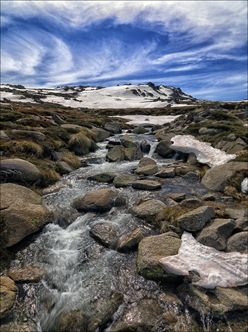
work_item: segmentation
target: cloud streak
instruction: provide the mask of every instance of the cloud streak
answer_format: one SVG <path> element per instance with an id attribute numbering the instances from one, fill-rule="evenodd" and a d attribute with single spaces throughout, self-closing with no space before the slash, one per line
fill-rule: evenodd
<path id="1" fill-rule="evenodd" d="M 223 99 L 236 99 L 245 98 L 244 85 L 244 75 L 247 71 L 246 58 L 246 23 L 247 5 L 245 1 L 155 1 L 151 2 L 137 1 L 96 1 L 92 2 L 82 1 L 3 1 L 2 6 L 2 46 L 1 59 L 2 81 L 9 83 L 21 83 L 30 86 L 53 86 L 65 84 L 108 84 L 126 81 L 142 82 L 152 79 L 156 82 L 186 87 L 187 92 L 206 98 Z M 241 80 L 230 79 L 242 76 Z M 227 76 L 230 82 L 224 82 Z"/>

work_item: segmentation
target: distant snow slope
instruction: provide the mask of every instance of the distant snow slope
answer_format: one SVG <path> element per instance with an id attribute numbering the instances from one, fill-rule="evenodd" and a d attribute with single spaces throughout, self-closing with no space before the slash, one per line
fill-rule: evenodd
<path id="1" fill-rule="evenodd" d="M 69 87 L 62 87 L 51 89 L 26 88 L 20 85 L 15 85 L 1 84 L 0 91 L 0 99 L 21 102 L 30 102 L 37 103 L 44 102 L 55 103 L 70 107 L 89 108 L 156 108 L 167 106 L 170 104 L 171 106 L 178 105 L 186 106 L 193 103 L 196 99 L 189 95 L 184 93 L 181 89 L 162 85 L 156 86 L 152 83 L 134 85 L 128 84 L 109 87 L 85 87 L 81 86 Z"/>

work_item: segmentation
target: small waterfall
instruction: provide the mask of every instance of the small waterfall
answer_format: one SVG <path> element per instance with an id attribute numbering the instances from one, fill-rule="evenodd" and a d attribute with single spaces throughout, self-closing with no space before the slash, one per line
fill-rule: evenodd
<path id="1" fill-rule="evenodd" d="M 151 142 L 151 147 L 149 152 L 148 155 L 149 158 L 152 158 L 154 153 L 155 153 L 156 148 L 158 144 L 158 143 L 156 140 L 155 142 Z"/>

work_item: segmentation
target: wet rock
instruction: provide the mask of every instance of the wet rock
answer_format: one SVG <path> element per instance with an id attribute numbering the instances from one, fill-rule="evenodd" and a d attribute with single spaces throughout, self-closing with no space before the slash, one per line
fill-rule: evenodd
<path id="1" fill-rule="evenodd" d="M 198 236 L 197 239 L 200 243 L 204 244 L 204 245 L 212 247 L 218 250 L 225 250 L 227 238 L 230 236 L 235 226 L 234 220 L 230 219 L 215 219 L 211 225 L 203 229 Z"/>
<path id="2" fill-rule="evenodd" d="M 137 126 L 139 127 L 135 127 L 133 130 L 133 133 L 138 134 L 146 134 L 148 131 L 148 129 L 142 126 Z"/>
<path id="3" fill-rule="evenodd" d="M 2 209 L 0 213 L 1 217 L 2 229 L 1 239 L 2 243 L 5 247 L 9 247 L 17 243 L 27 236 L 37 231 L 51 219 L 51 214 L 46 207 L 42 206 L 41 196 L 37 194 L 30 189 L 16 184 L 7 183 L 0 185 L 1 197 L 1 207 Z"/>
<path id="4" fill-rule="evenodd" d="M 36 282 L 40 281 L 43 276 L 44 276 L 45 272 L 43 269 L 36 267 L 28 266 L 30 267 L 18 268 L 13 268 L 8 271 L 8 276 L 16 282 Z"/>
<path id="5" fill-rule="evenodd" d="M 151 147 L 150 142 L 149 144 L 146 140 L 142 140 L 140 144 L 140 148 L 143 153 L 149 153 Z"/>
<path id="6" fill-rule="evenodd" d="M 225 188 L 229 180 L 239 172 L 243 172 L 247 171 L 248 165 L 246 162 L 230 162 L 223 165 L 215 166 L 215 167 L 208 170 L 205 174 L 202 179 L 202 184 L 207 188 L 210 190 L 215 191 L 224 191 Z"/>
<path id="7" fill-rule="evenodd" d="M 93 181 L 109 183 L 113 182 L 113 181 L 116 176 L 115 174 L 111 173 L 102 173 L 98 174 L 88 177 L 88 180 L 92 180 Z"/>
<path id="8" fill-rule="evenodd" d="M 175 177 L 175 168 L 169 167 L 162 167 L 156 175 L 157 177 L 164 178 L 171 178 Z"/>
<path id="9" fill-rule="evenodd" d="M 77 198 L 73 201 L 72 206 L 79 211 L 92 212 L 105 212 L 109 210 L 115 205 L 118 194 L 118 191 L 106 188 L 102 188 L 104 189 L 100 189 L 90 192 L 83 196 Z"/>
<path id="10" fill-rule="evenodd" d="M 148 279 L 159 280 L 176 280 L 171 275 L 164 271 L 159 261 L 163 258 L 169 256 L 176 255 L 181 245 L 181 240 L 176 236 L 178 235 L 173 236 L 170 234 L 165 233 L 160 235 L 146 237 L 139 243 L 138 252 L 137 263 L 137 267 L 138 273 Z"/>
<path id="11" fill-rule="evenodd" d="M 112 133 L 113 134 L 117 134 L 121 133 L 122 130 L 120 124 L 117 122 L 107 122 L 104 127 L 104 129 Z"/>
<path id="12" fill-rule="evenodd" d="M 77 332 L 88 332 L 88 319 L 83 310 L 72 310 L 65 312 L 61 312 L 57 318 L 56 318 L 52 331 L 66 332 L 70 331 Z"/>
<path id="13" fill-rule="evenodd" d="M 121 146 L 117 146 L 119 145 L 115 146 L 109 150 L 106 156 L 106 160 L 111 162 L 115 162 L 122 161 L 125 159 L 124 148 Z"/>
<path id="14" fill-rule="evenodd" d="M 228 239 L 227 244 L 227 251 L 230 252 L 235 252 L 248 253 L 248 231 L 243 231 L 245 232 L 240 232 L 233 235 Z"/>
<path id="15" fill-rule="evenodd" d="M 162 314 L 162 309 L 156 300 L 152 299 L 143 299 L 139 301 L 141 302 L 131 304 L 130 308 L 125 313 L 121 320 L 110 327 L 109 332 L 115 332 L 134 331 L 151 332 L 152 329 L 156 324 Z"/>
<path id="16" fill-rule="evenodd" d="M 7 159 L 1 160 L 0 167 L 0 177 L 1 181 L 10 182 L 31 183 L 38 182 L 41 178 L 41 174 L 38 168 L 33 164 L 25 160 L 17 158 L 12 158 L 14 159 Z"/>
<path id="17" fill-rule="evenodd" d="M 1 319 L 5 317 L 9 314 L 15 303 L 16 298 L 17 288 L 14 281 L 8 277 L 6 276 L 0 276 L 0 319 Z"/>
<path id="18" fill-rule="evenodd" d="M 138 160 L 143 157 L 143 153 L 141 151 L 140 147 L 131 147 L 129 148 L 124 148 L 124 159 L 129 161 Z"/>
<path id="19" fill-rule="evenodd" d="M 135 189 L 144 190 L 157 190 L 161 189 L 161 183 L 157 181 L 151 180 L 137 180 L 132 183 L 132 187 Z"/>
<path id="20" fill-rule="evenodd" d="M 136 176 L 127 174 L 122 174 L 124 175 L 119 175 L 114 178 L 113 183 L 115 186 L 115 187 L 119 188 L 120 187 L 124 187 L 131 186 L 132 184 L 137 178 Z"/>
<path id="21" fill-rule="evenodd" d="M 91 129 L 95 136 L 95 141 L 97 142 L 101 142 L 105 140 L 110 136 L 110 132 L 104 129 L 100 128 L 93 127 L 92 129 Z"/>
<path id="22" fill-rule="evenodd" d="M 94 313 L 89 319 L 88 330 L 86 331 L 90 332 L 94 332 L 98 329 L 97 328 L 101 327 L 110 322 L 111 322 L 112 318 L 112 317 L 122 303 L 123 301 L 123 295 L 119 293 L 114 293 L 108 298 L 100 299 L 96 304 L 96 305 L 94 309 Z"/>
<path id="23" fill-rule="evenodd" d="M 137 148 L 138 144 L 128 135 L 125 135 L 121 137 L 120 140 L 120 141 L 123 147 L 124 146 L 126 148 Z"/>
<path id="24" fill-rule="evenodd" d="M 136 228 L 136 229 L 131 232 L 132 233 L 122 235 L 119 239 L 117 243 L 116 249 L 119 251 L 124 252 L 130 251 L 131 250 L 136 249 L 139 243 L 144 237 L 144 236 L 140 228 Z"/>
<path id="25" fill-rule="evenodd" d="M 202 229 L 205 225 L 208 222 L 214 217 L 215 213 L 213 208 L 212 207 L 202 206 L 187 213 L 180 216 L 177 220 L 178 223 L 182 229 L 192 232 L 198 231 Z"/>
<path id="26" fill-rule="evenodd" d="M 195 197 L 190 197 L 186 199 L 184 199 L 184 200 L 180 202 L 180 204 L 182 207 L 191 208 L 197 208 L 201 206 L 202 205 L 202 201 L 199 198 Z"/>
<path id="27" fill-rule="evenodd" d="M 156 161 L 150 158 L 146 157 L 145 157 L 141 159 L 136 170 L 135 171 L 136 174 L 143 175 L 152 175 L 156 173 L 158 169 L 158 167 Z"/>
<path id="28" fill-rule="evenodd" d="M 73 171 L 73 168 L 64 161 L 58 161 L 56 164 L 57 167 L 60 174 L 68 174 Z"/>
<path id="29" fill-rule="evenodd" d="M 165 158 L 168 158 L 173 156 L 175 151 L 170 148 L 171 143 L 169 138 L 168 140 L 163 140 L 159 142 L 156 148 L 155 152 L 159 155 Z"/>
<path id="30" fill-rule="evenodd" d="M 177 202 L 180 202 L 186 198 L 186 195 L 183 193 L 171 193 L 167 195 L 169 196 L 168 197 L 172 199 Z"/>
<path id="31" fill-rule="evenodd" d="M 138 217 L 144 219 L 149 222 L 153 222 L 155 221 L 157 216 L 166 206 L 162 201 L 154 199 L 150 199 L 152 200 L 148 200 L 136 206 L 133 206 L 131 209 L 132 214 L 133 214 Z"/>
<path id="32" fill-rule="evenodd" d="M 115 228 L 112 224 L 106 223 L 96 223 L 90 230 L 90 235 L 101 244 L 105 246 L 106 247 L 113 247 L 116 241 L 117 235 L 116 229 Z"/>

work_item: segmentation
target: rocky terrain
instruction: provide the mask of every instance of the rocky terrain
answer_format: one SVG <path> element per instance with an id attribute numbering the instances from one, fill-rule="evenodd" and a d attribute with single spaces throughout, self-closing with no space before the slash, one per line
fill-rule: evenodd
<path id="1" fill-rule="evenodd" d="M 104 331 L 109 332 L 140 331 L 144 332 L 183 331 L 221 331 L 246 332 L 248 323 L 247 316 L 248 304 L 247 291 L 248 217 L 247 213 L 248 171 L 247 103 L 197 102 L 189 97 L 182 96 L 195 105 L 173 107 L 160 105 L 153 109 L 148 102 L 146 109 L 118 109 L 90 107 L 86 110 L 38 101 L 26 102 L 5 100 L 1 104 L 1 224 L 0 309 L 1 331 L 26 332 Z M 147 122 L 131 125 L 123 115 L 179 116 L 163 124 Z M 24 90 L 19 86 L 15 86 L 15 91 Z"/>

